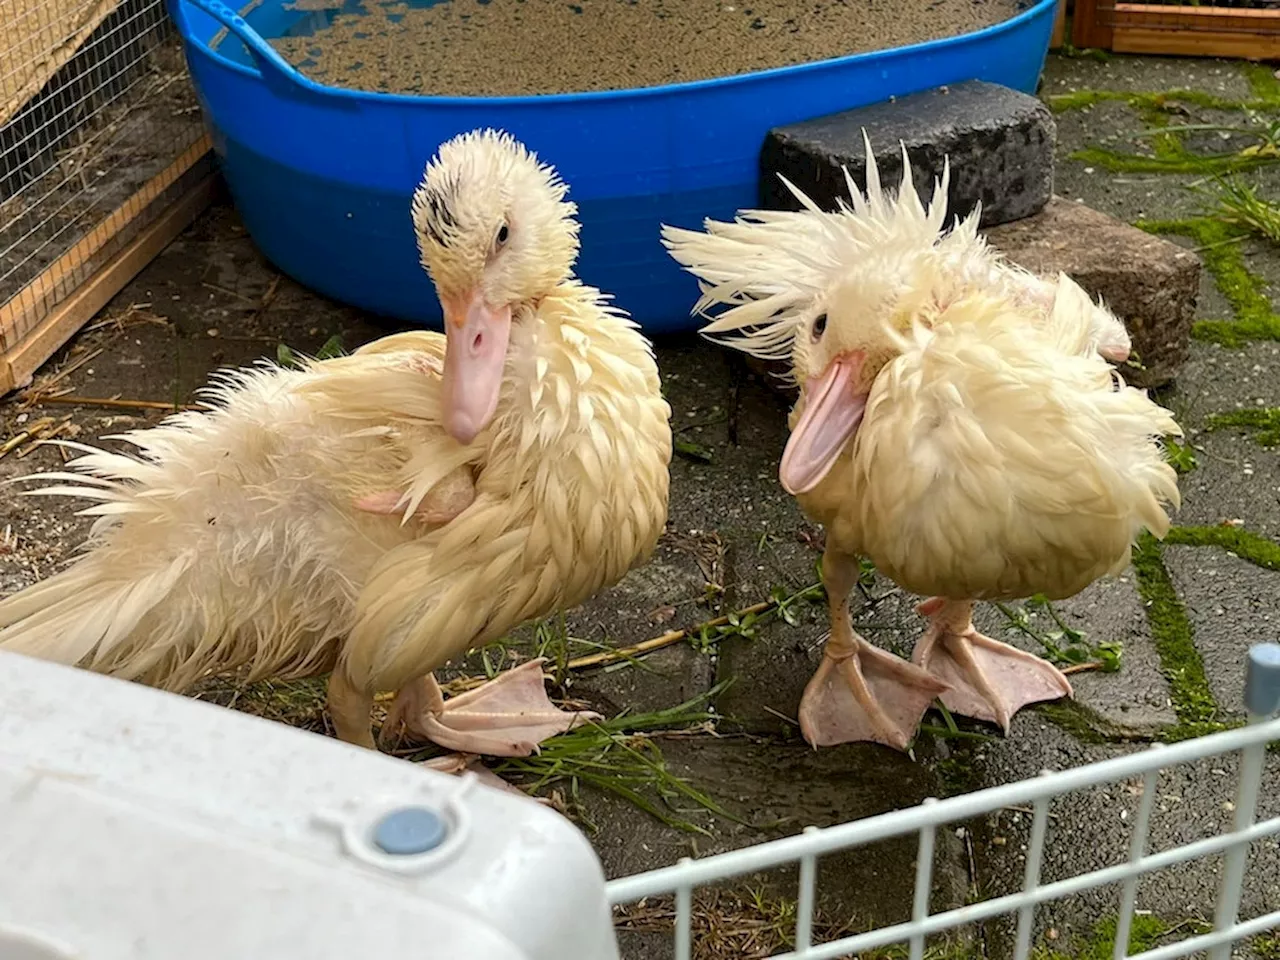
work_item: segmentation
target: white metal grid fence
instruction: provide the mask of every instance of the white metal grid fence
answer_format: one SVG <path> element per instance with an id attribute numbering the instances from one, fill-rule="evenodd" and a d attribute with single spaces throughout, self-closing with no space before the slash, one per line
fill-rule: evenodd
<path id="1" fill-rule="evenodd" d="M 0 0 L 0 356 L 14 350 L 35 331 L 44 316 L 130 241 L 160 210 L 194 158 L 203 154 L 204 130 L 176 34 L 162 0 Z"/>
<path id="2" fill-rule="evenodd" d="M 1280 835 L 1280 816 L 1256 822 L 1257 804 L 1268 744 L 1280 742 L 1280 718 L 1270 719 L 1280 707 L 1280 644 L 1259 644 L 1249 652 L 1246 704 L 1249 723 L 1243 727 L 1170 745 L 1162 745 L 1090 765 L 954 797 L 824 829 L 809 827 L 803 834 L 612 881 L 607 888 L 613 906 L 636 903 L 648 897 L 674 894 L 676 909 L 674 935 L 676 960 L 689 960 L 693 955 L 693 892 L 698 887 L 776 867 L 799 863 L 799 885 L 793 951 L 774 955 L 773 960 L 831 960 L 893 945 L 908 944 L 910 960 L 923 959 L 927 939 L 1006 914 L 1018 918 L 1014 960 L 1027 960 L 1031 952 L 1036 906 L 1087 890 L 1121 884 L 1113 957 L 1117 960 L 1171 960 L 1207 951 L 1210 960 L 1229 960 L 1233 944 L 1280 927 L 1280 908 L 1241 922 L 1238 916 L 1251 843 Z M 821 856 L 915 833 L 919 838 L 912 916 L 910 921 L 822 943 L 813 944 L 813 917 Z M 1033 818 L 1021 891 L 929 915 L 935 840 L 940 827 L 1019 806 L 1031 806 Z M 1131 832 L 1127 862 L 1041 884 L 1050 802 L 1073 792 L 1129 781 L 1140 777 L 1143 789 Z M 1155 853 L 1146 852 L 1160 773 L 1179 765 L 1235 753 L 1240 757 L 1233 827 L 1227 832 Z M 1128 949 L 1140 878 L 1165 868 L 1221 854 L 1224 860 L 1212 931 L 1129 956 Z"/>

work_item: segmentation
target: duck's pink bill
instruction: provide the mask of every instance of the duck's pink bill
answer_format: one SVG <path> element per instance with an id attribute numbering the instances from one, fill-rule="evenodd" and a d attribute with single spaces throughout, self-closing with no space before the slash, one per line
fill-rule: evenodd
<path id="1" fill-rule="evenodd" d="M 779 474 L 782 485 L 792 496 L 808 492 L 826 476 L 857 429 L 865 411 L 868 395 L 854 393 L 853 385 L 865 361 L 865 355 L 856 351 L 836 357 L 822 374 L 809 380 L 805 392 L 806 401 L 805 408 L 788 441 L 781 462 Z"/>
<path id="2" fill-rule="evenodd" d="M 511 325 L 510 306 L 492 308 L 478 290 L 457 301 L 443 302 L 447 342 L 442 383 L 444 400 L 443 421 L 446 431 L 461 443 L 469 444 L 490 421 L 498 403 Z"/>

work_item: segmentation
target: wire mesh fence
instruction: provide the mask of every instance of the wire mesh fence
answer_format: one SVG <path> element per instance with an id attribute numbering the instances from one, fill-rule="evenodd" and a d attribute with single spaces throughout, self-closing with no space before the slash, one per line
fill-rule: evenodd
<path id="1" fill-rule="evenodd" d="M 0 0 L 0 241 L 0 355 L 9 356 L 29 342 L 53 309 L 129 244 L 188 184 L 188 175 L 209 147 L 178 39 L 161 0 Z"/>
<path id="2" fill-rule="evenodd" d="M 1167 960 L 1195 956 L 1228 960 L 1252 938 L 1280 928 L 1280 898 L 1275 895 L 1277 872 L 1274 861 L 1260 864 L 1256 849 L 1280 836 L 1280 814 L 1274 780 L 1266 781 L 1268 746 L 1280 743 L 1280 645 L 1260 644 L 1250 652 L 1247 706 L 1250 723 L 1243 727 L 1170 745 L 1160 745 L 1085 766 L 955 797 L 823 829 L 810 827 L 802 834 L 611 881 L 608 896 L 623 918 L 643 914 L 670 933 L 675 960 L 723 956 L 707 944 L 707 923 L 698 924 L 697 907 L 717 884 L 782 868 L 796 882 L 794 908 L 788 912 L 790 950 L 749 954 L 774 960 L 828 960 L 857 957 L 943 958 L 982 922 L 1011 918 L 1014 929 L 1011 950 L 1014 960 L 1037 956 L 1038 911 L 1078 894 L 1103 894 L 1117 918 L 1107 952 L 1117 960 Z M 889 839 L 916 837 L 913 895 L 907 920 L 858 933 L 842 928 L 825 937 L 814 919 L 822 880 L 822 858 L 870 848 Z M 936 845 L 949 827 L 1013 809 L 1030 813 L 1020 889 L 931 914 Z M 1139 800 L 1128 831 L 1127 857 L 1085 872 L 1046 877 L 1050 851 L 1055 844 L 1090 845 L 1096 825 L 1056 814 L 1079 793 L 1125 787 Z M 1179 774 L 1197 779 L 1233 766 L 1236 789 L 1224 830 L 1201 830 L 1197 837 L 1152 850 L 1156 819 L 1182 814 L 1156 806 L 1168 781 Z M 1212 918 L 1203 930 L 1130 954 L 1131 931 L 1144 897 L 1185 877 L 1188 866 L 1216 858 L 1216 889 L 1197 889 L 1198 906 Z M 1247 881 L 1252 877 L 1254 893 L 1246 897 Z"/>

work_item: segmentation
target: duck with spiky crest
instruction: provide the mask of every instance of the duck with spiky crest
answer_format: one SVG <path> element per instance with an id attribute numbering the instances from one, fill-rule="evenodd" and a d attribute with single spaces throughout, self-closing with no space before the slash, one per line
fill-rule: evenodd
<path id="1" fill-rule="evenodd" d="M 69 471 L 30 478 L 56 482 L 32 493 L 97 499 L 85 513 L 98 516 L 85 554 L 64 571 L 0 601 L 0 647 L 178 690 L 214 674 L 244 669 L 249 679 L 331 673 L 328 708 L 339 737 L 372 748 L 370 713 L 376 691 L 398 691 L 382 733 L 404 728 L 455 751 L 503 756 L 526 756 L 544 739 L 592 716 L 559 711 L 548 701 L 538 660 L 524 664 L 483 687 L 445 701 L 431 673 L 449 660 L 536 618 L 576 605 L 617 580 L 651 553 L 665 525 L 672 437 L 652 348 L 632 321 L 571 275 L 578 248 L 575 209 L 559 176 L 509 135 L 487 129 L 461 135 L 440 146 L 413 198 L 412 217 L 423 263 L 434 282 L 445 314 L 445 334 L 415 331 L 382 338 L 349 355 L 286 370 L 273 365 L 222 374 L 208 411 L 178 414 L 158 427 L 125 435 L 136 456 L 85 447 Z"/>
<path id="2" fill-rule="evenodd" d="M 1070 682 L 1053 664 L 977 633 L 971 620 L 975 601 L 1070 596 L 1128 564 L 1133 540 L 1144 528 L 1162 537 L 1170 526 L 1165 507 L 1179 503 L 1176 475 L 1164 459 L 1160 437 L 1181 434 L 1170 413 L 1122 382 L 1108 361 L 1128 358 L 1130 341 L 1120 321 L 1065 276 L 1043 279 L 1004 262 L 977 236 L 978 211 L 946 230 L 947 164 L 927 208 L 916 194 L 904 146 L 902 185 L 896 193 L 883 189 L 868 139 L 866 194 L 845 173 L 851 200 L 828 213 L 787 182 L 803 210 L 742 212 L 733 223 L 707 222 L 705 232 L 663 228 L 671 255 L 699 278 L 702 294 L 695 309 L 712 318 L 704 333 L 759 358 L 788 360 L 800 390 L 780 468 L 781 483 L 826 530 L 823 574 L 832 622 L 823 662 L 806 688 L 798 713 L 804 735 L 815 747 L 865 739 L 906 750 L 924 712 L 937 696 L 951 711 L 1008 727 L 1012 716 L 1025 704 L 1072 695 Z M 862 555 L 907 591 L 932 597 L 917 608 L 931 620 L 909 663 L 871 646 L 852 630 L 848 604 Z"/>

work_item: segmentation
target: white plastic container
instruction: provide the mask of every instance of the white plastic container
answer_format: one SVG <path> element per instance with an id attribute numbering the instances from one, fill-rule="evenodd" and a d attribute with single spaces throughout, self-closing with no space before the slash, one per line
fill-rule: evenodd
<path id="1" fill-rule="evenodd" d="M 274 722 L 82 671 L 0 652 L 0 960 L 308 960 L 423 957 L 464 960 L 618 960 L 602 870 L 586 839 L 568 820 L 532 801 Z"/>

